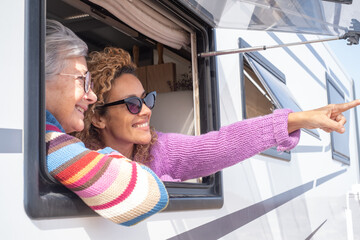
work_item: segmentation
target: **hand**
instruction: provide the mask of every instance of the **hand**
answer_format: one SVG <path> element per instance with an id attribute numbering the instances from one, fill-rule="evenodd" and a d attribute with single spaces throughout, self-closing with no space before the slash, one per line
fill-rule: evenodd
<path id="1" fill-rule="evenodd" d="M 301 128 L 314 129 L 319 128 L 327 132 L 335 131 L 339 133 L 344 133 L 345 131 L 344 124 L 346 123 L 346 119 L 342 113 L 350 109 L 360 105 L 360 99 L 358 99 L 347 103 L 339 104 L 330 104 L 321 108 L 316 109 L 307 111 L 300 112 L 290 113 L 288 117 L 288 132 L 290 133 Z"/>

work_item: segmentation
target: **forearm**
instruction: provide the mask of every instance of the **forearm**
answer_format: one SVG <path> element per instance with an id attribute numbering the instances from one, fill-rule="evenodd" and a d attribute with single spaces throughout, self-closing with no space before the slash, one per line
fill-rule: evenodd
<path id="1" fill-rule="evenodd" d="M 291 133 L 295 131 L 305 127 L 306 125 L 306 121 L 307 119 L 304 112 L 293 112 L 288 115 L 288 133 Z"/>
<path id="2" fill-rule="evenodd" d="M 166 174 L 175 179 L 185 180 L 191 178 L 209 175 L 226 167 L 230 166 L 261 152 L 273 146 L 278 145 L 278 150 L 283 151 L 293 148 L 297 144 L 299 137 L 299 132 L 289 135 L 287 132 L 287 119 L 289 111 L 285 110 L 278 110 L 273 114 L 257 118 L 241 121 L 222 128 L 218 131 L 211 132 L 198 136 L 186 136 L 178 134 L 164 134 L 159 137 L 159 144 L 157 147 L 161 153 L 154 151 L 155 162 L 162 166 L 156 166 L 153 162 L 152 166 L 158 169 L 165 169 L 161 174 Z M 159 162 L 163 158 L 168 162 Z M 163 166 L 169 166 L 166 170 Z"/>
<path id="3" fill-rule="evenodd" d="M 47 165 L 49 173 L 56 179 L 78 195 L 86 204 L 100 215 L 116 223 L 128 226 L 132 225 L 160 211 L 166 207 L 168 202 L 168 195 L 165 187 L 158 177 L 148 168 L 131 161 L 116 153 L 110 154 L 104 154 L 87 150 L 81 141 L 67 134 L 56 132 L 48 132 L 46 135 L 47 147 Z"/>

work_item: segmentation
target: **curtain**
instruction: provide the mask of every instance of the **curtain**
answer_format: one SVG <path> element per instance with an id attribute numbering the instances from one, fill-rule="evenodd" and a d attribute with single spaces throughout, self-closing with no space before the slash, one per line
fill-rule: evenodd
<path id="1" fill-rule="evenodd" d="M 104 8 L 125 23 L 146 36 L 160 43 L 179 50 L 181 47 L 189 45 L 190 41 L 190 37 L 188 33 L 178 25 L 164 16 L 159 12 L 150 7 L 149 5 L 140 0 L 90 0 L 94 3 Z"/>

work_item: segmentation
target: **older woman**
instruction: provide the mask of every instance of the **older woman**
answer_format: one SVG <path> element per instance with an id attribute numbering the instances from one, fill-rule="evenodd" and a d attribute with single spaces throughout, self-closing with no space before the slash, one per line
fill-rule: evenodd
<path id="1" fill-rule="evenodd" d="M 280 109 L 269 115 L 237 122 L 231 125 L 223 127 L 219 130 L 198 136 L 188 136 L 179 134 L 154 132 L 149 126 L 151 111 L 155 103 L 155 93 L 146 93 L 135 73 L 135 67 L 129 54 L 120 48 L 107 48 L 101 52 L 94 52 L 90 54 L 89 68 L 94 79 L 94 90 L 98 97 L 98 101 L 85 112 L 85 129 L 77 135 L 90 148 L 95 149 L 107 146 L 115 149 L 129 158 L 146 163 L 162 180 L 173 181 L 180 181 L 208 175 L 239 162 L 271 147 L 276 146 L 281 151 L 292 149 L 298 142 L 300 135 L 300 128 L 321 128 L 328 132 L 332 131 L 343 132 L 346 119 L 341 113 L 360 104 L 359 100 L 348 103 L 336 105 L 332 104 L 316 110 L 293 113 L 287 109 Z"/>
<path id="2" fill-rule="evenodd" d="M 85 58 L 87 54 L 87 45 L 71 31 L 56 21 L 48 20 L 46 32 L 46 111 L 46 133 L 47 167 L 50 174 L 56 179 L 78 195 L 86 204 L 100 215 L 114 222 L 127 226 L 134 224 L 165 208 L 168 202 L 168 197 L 165 187 L 159 179 L 149 168 L 129 160 L 110 148 L 94 151 L 87 149 L 81 141 L 67 133 L 81 131 L 84 127 L 84 113 L 90 105 L 96 102 L 97 98 L 92 89 L 91 75 L 88 70 Z"/>

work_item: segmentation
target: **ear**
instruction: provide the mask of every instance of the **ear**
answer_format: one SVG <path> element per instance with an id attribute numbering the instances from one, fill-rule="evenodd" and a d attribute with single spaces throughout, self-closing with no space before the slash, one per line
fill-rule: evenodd
<path id="1" fill-rule="evenodd" d="M 97 114 L 95 114 L 94 116 L 93 114 L 92 120 L 92 124 L 96 127 L 100 129 L 104 129 L 106 125 L 106 121 L 105 118 Z"/>

